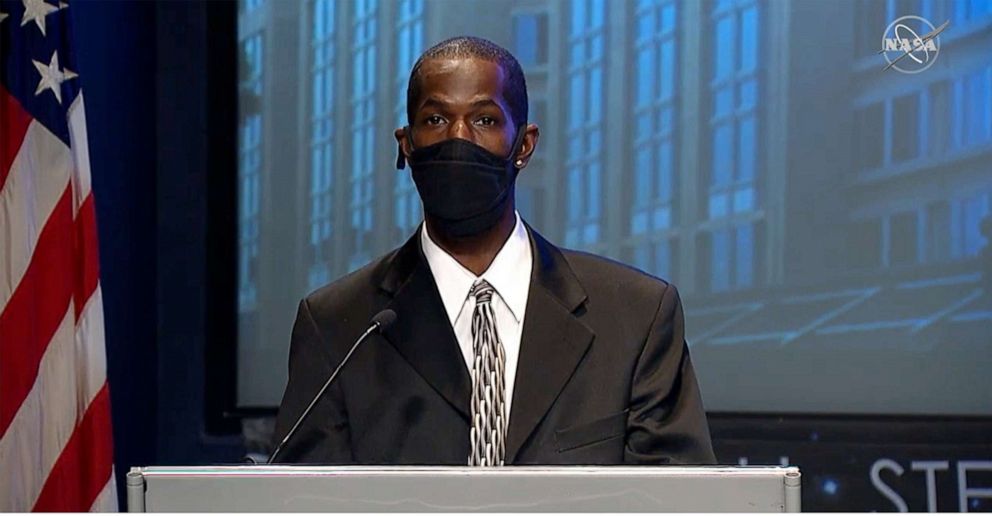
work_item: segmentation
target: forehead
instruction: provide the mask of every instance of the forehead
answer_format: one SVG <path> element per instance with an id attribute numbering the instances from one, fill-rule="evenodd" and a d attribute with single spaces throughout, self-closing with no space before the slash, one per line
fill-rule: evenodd
<path id="1" fill-rule="evenodd" d="M 422 63 L 416 78 L 419 88 L 418 108 L 428 98 L 439 99 L 451 104 L 470 103 L 485 98 L 491 98 L 505 108 L 506 103 L 503 97 L 505 74 L 501 66 L 497 63 L 473 57 L 463 58 L 436 58 L 427 60 Z"/>

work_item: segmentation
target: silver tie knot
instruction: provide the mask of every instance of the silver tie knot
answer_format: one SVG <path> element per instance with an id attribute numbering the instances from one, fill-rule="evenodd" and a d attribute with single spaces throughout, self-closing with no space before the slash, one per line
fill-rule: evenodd
<path id="1" fill-rule="evenodd" d="M 487 304 L 491 302 L 492 296 L 495 290 L 486 280 L 481 280 L 473 285 L 470 291 L 470 296 L 475 297 L 478 304 Z"/>

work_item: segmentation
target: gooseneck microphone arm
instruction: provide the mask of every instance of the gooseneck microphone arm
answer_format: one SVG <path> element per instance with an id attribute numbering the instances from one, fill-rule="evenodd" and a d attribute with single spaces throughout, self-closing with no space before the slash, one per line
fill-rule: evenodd
<path id="1" fill-rule="evenodd" d="M 349 351 L 332 373 L 280 443 L 269 458 L 266 464 L 272 464 L 287 443 L 295 434 L 298 429 L 308 416 L 350 358 L 362 342 L 375 332 L 382 331 L 394 323 L 397 317 L 395 311 L 387 309 L 376 314 L 370 321 L 370 325 L 365 331 L 355 342 Z"/>

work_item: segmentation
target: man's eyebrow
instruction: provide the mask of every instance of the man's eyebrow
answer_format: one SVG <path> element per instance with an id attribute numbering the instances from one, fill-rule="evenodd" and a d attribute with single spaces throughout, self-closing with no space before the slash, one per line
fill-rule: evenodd
<path id="1" fill-rule="evenodd" d="M 431 107 L 443 108 L 451 105 L 452 103 L 434 96 L 428 98 L 421 104 L 420 109 Z M 470 105 L 473 108 L 493 106 L 502 110 L 502 106 L 492 98 L 488 97 L 473 101 Z"/>
<path id="2" fill-rule="evenodd" d="M 502 109 L 501 105 L 491 98 L 485 98 L 472 102 L 471 107 L 493 106 Z"/>
<path id="3" fill-rule="evenodd" d="M 429 97 L 421 104 L 421 108 L 426 107 L 440 107 L 447 106 L 449 103 L 443 101 L 435 97 Z"/>

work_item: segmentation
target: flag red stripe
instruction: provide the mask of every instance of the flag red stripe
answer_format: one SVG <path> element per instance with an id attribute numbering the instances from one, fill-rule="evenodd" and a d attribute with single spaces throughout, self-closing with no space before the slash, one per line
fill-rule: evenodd
<path id="1" fill-rule="evenodd" d="M 34 507 L 33 511 L 52 512 L 87 512 L 110 478 L 112 467 L 112 440 L 109 392 L 106 382 L 90 405 L 49 475 Z"/>
<path id="2" fill-rule="evenodd" d="M 97 233 L 93 195 L 91 194 L 82 202 L 75 221 L 76 247 L 76 278 L 74 295 L 75 305 L 75 318 L 77 321 L 85 307 L 87 301 L 95 290 L 99 280 L 99 265 Z"/>
<path id="3" fill-rule="evenodd" d="M 0 316 L 0 379 L 0 438 L 4 435 L 18 409 L 34 383 L 43 354 L 66 313 L 73 293 L 74 275 L 72 200 L 72 187 L 68 184 L 39 236 L 30 264 Z"/>
<path id="4" fill-rule="evenodd" d="M 3 129 L 0 139 L 0 190 L 2 190 L 10 170 L 11 165 L 20 148 L 29 125 L 32 119 L 29 114 L 24 111 L 17 100 L 7 92 L 5 88 L 0 85 L 0 125 Z"/>

